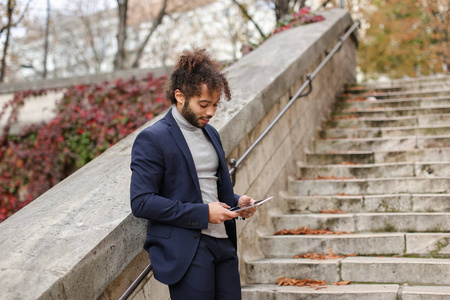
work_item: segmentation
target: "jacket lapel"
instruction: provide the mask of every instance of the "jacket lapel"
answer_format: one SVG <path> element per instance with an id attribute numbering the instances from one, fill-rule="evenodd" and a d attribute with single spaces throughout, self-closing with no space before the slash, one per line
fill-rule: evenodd
<path id="1" fill-rule="evenodd" d="M 190 173 L 194 184 L 201 200 L 201 193 L 200 189 L 199 182 L 195 166 L 192 156 L 186 141 L 182 133 L 172 115 L 172 108 L 165 116 L 167 127 L 174 140 L 180 149 L 184 156 L 188 164 Z"/>
<path id="2" fill-rule="evenodd" d="M 208 124 L 204 129 L 212 143 L 217 154 L 219 159 L 219 168 L 222 168 L 223 170 L 227 170 L 228 168 L 227 164 L 225 160 L 223 149 L 221 145 L 220 146 L 220 142 L 212 132 L 212 128 Z"/>

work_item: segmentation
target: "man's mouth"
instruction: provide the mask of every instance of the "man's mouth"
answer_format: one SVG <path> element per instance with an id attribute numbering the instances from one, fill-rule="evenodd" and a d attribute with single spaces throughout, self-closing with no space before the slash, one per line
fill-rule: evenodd
<path id="1" fill-rule="evenodd" d="M 207 124 L 209 122 L 210 118 L 206 117 L 207 118 L 200 118 L 200 121 L 204 123 L 205 124 Z"/>

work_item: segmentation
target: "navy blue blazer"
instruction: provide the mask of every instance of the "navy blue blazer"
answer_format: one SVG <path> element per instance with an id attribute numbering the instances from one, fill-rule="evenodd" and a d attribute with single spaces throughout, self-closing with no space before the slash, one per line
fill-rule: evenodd
<path id="1" fill-rule="evenodd" d="M 147 234 L 144 247 L 149 253 L 150 260 L 154 269 L 155 278 L 166 284 L 174 284 L 180 280 L 190 265 L 198 247 L 201 230 L 207 228 L 209 212 L 208 205 L 203 203 L 198 179 L 193 159 L 190 151 L 182 133 L 175 121 L 170 110 L 165 117 L 138 134 L 133 145 L 131 159 L 131 167 L 132 173 L 130 189 L 131 207 L 134 216 L 148 220 Z M 238 203 L 239 196 L 234 194 L 224 153 L 218 132 L 209 124 L 203 130 L 207 133 L 219 157 L 218 178 L 218 190 L 219 200 L 233 207 Z M 226 232 L 231 241 L 236 248 L 236 229 L 235 220 L 225 221 Z"/>

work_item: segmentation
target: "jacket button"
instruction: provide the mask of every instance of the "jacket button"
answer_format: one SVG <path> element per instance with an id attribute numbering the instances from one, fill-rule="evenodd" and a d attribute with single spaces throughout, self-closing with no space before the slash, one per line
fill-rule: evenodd
<path id="1" fill-rule="evenodd" d="M 198 234 L 194 234 L 194 238 L 197 239 L 201 236 Z"/>

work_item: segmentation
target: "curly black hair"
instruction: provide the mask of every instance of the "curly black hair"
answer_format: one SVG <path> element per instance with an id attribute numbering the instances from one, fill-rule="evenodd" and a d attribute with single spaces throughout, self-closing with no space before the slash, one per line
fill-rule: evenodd
<path id="1" fill-rule="evenodd" d="M 222 68 L 219 62 L 211 57 L 211 55 L 203 48 L 194 48 L 191 50 L 184 50 L 177 63 L 171 76 L 169 89 L 166 92 L 166 97 L 174 104 L 176 104 L 175 91 L 177 88 L 183 93 L 187 100 L 194 96 L 200 97 L 201 93 L 201 85 L 206 84 L 210 93 L 216 92 L 223 93 L 228 101 L 231 99 L 231 95 L 227 79 L 222 71 L 221 73 Z"/>

